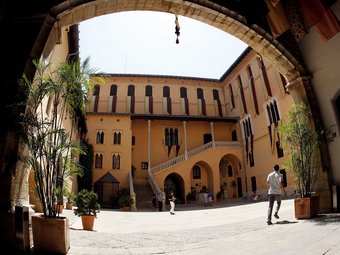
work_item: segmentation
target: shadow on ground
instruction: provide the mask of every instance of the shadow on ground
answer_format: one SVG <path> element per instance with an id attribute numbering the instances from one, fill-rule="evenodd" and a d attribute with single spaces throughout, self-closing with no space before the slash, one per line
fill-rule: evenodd
<path id="1" fill-rule="evenodd" d="M 308 221 L 316 223 L 318 225 L 335 224 L 340 224 L 340 213 L 330 213 L 326 214 L 318 214 L 318 216 L 314 218 L 310 219 L 307 219 Z"/>
<path id="2" fill-rule="evenodd" d="M 291 224 L 298 223 L 298 221 L 294 221 L 282 220 L 284 221 L 279 221 L 274 224 Z"/>

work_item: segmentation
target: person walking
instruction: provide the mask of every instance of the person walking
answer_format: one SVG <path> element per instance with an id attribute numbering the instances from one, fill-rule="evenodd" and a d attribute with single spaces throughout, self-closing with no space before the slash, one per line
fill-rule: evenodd
<path id="1" fill-rule="evenodd" d="M 158 196 L 158 205 L 159 211 L 162 211 L 163 209 L 163 195 L 161 191 Z"/>
<path id="2" fill-rule="evenodd" d="M 278 214 L 281 204 L 281 188 L 285 195 L 285 192 L 284 188 L 282 174 L 279 173 L 279 165 L 275 163 L 274 167 L 273 172 L 269 173 L 267 177 L 267 183 L 269 186 L 268 195 L 268 199 L 269 203 L 267 215 L 267 224 L 270 225 L 272 224 L 271 217 L 272 219 L 272 213 L 275 200 L 277 203 L 274 213 L 274 217 L 279 220 L 279 216 Z"/>
<path id="3" fill-rule="evenodd" d="M 173 215 L 175 214 L 174 210 L 175 208 L 175 201 L 176 199 L 173 192 L 171 192 L 170 195 L 169 199 L 170 203 L 170 214 Z"/>

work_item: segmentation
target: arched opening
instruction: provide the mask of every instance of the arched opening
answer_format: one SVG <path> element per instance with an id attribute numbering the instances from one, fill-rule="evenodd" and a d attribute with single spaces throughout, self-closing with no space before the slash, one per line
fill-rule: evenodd
<path id="1" fill-rule="evenodd" d="M 164 191 L 166 195 L 166 203 L 169 203 L 168 200 L 170 193 L 173 191 L 176 198 L 176 204 L 182 204 L 185 202 L 184 187 L 184 181 L 182 177 L 179 174 L 173 173 L 167 176 L 164 181 Z"/>
<path id="2" fill-rule="evenodd" d="M 241 197 L 243 196 L 244 189 L 245 185 L 244 186 L 245 174 L 241 169 L 241 161 L 236 156 L 231 154 L 227 154 L 222 157 L 219 164 L 220 184 L 220 190 L 218 196 L 219 199 L 231 199 Z"/>

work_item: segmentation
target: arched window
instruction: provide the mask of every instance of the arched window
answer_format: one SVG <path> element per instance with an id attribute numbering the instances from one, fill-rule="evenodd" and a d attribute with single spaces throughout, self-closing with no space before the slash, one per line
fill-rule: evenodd
<path id="1" fill-rule="evenodd" d="M 104 131 L 97 131 L 96 138 L 96 143 L 99 144 L 104 144 Z"/>
<path id="2" fill-rule="evenodd" d="M 95 156 L 95 168 L 102 168 L 103 156 L 101 153 L 96 153 Z"/>
<path id="3" fill-rule="evenodd" d="M 128 87 L 127 104 L 127 112 L 130 113 L 134 113 L 135 103 L 135 86 L 133 85 L 129 85 Z"/>
<path id="4" fill-rule="evenodd" d="M 247 68 L 248 72 L 249 84 L 251 88 L 251 92 L 253 100 L 253 102 L 256 114 L 259 114 L 259 109 L 258 105 L 256 92 L 255 87 L 254 79 L 251 67 L 249 64 Z"/>
<path id="5" fill-rule="evenodd" d="M 99 97 L 100 91 L 100 87 L 98 84 L 94 86 L 93 93 L 91 101 L 91 109 L 93 112 L 97 112 L 98 111 Z"/>
<path id="6" fill-rule="evenodd" d="M 115 169 L 120 169 L 120 154 L 113 154 L 112 157 L 112 168 Z"/>
<path id="7" fill-rule="evenodd" d="M 166 114 L 171 114 L 172 112 L 171 101 L 170 92 L 170 88 L 168 86 L 164 86 L 163 89 L 163 113 Z"/>
<path id="8" fill-rule="evenodd" d="M 240 96 L 243 109 L 243 112 L 246 113 L 247 113 L 247 107 L 244 93 L 243 84 L 242 80 L 240 75 L 238 76 L 239 88 L 239 94 Z"/>
<path id="9" fill-rule="evenodd" d="M 152 91 L 152 87 L 151 85 L 147 85 L 145 89 L 145 113 L 149 113 L 152 114 L 153 112 L 153 100 Z"/>
<path id="10" fill-rule="evenodd" d="M 147 85 L 145 89 L 145 96 L 152 96 L 152 86 L 151 85 Z"/>
<path id="11" fill-rule="evenodd" d="M 187 96 L 187 89 L 185 87 L 181 87 L 180 89 L 181 105 L 181 110 L 182 114 L 190 115 L 189 114 L 189 104 Z"/>
<path id="12" fill-rule="evenodd" d="M 234 91 L 233 93 L 233 91 L 232 84 L 229 84 L 229 89 L 230 99 L 231 105 L 231 109 L 235 108 Z"/>
<path id="13" fill-rule="evenodd" d="M 119 131 L 115 131 L 113 134 L 113 144 L 121 144 L 121 132 Z"/>
<path id="14" fill-rule="evenodd" d="M 165 138 L 164 136 L 165 146 L 175 146 L 179 145 L 178 133 L 178 129 L 176 128 L 165 128 L 165 133 L 164 131 Z"/>
<path id="15" fill-rule="evenodd" d="M 163 97 L 170 97 L 170 88 L 168 86 L 164 86 L 163 89 Z"/>
<path id="16" fill-rule="evenodd" d="M 114 113 L 116 112 L 117 96 L 117 85 L 113 84 L 112 86 L 111 84 L 110 91 L 109 101 L 108 108 L 109 112 L 113 112 Z"/>
<path id="17" fill-rule="evenodd" d="M 206 108 L 204 96 L 203 91 L 201 88 L 198 88 L 197 90 L 197 94 L 198 110 L 198 114 L 201 115 L 206 115 Z"/>
<path id="18" fill-rule="evenodd" d="M 128 88 L 128 96 L 135 96 L 135 86 L 133 85 L 129 85 Z"/>
<path id="19" fill-rule="evenodd" d="M 221 102 L 219 98 L 219 91 L 215 89 L 213 91 L 213 97 L 215 109 L 215 114 L 218 116 L 222 117 L 223 115 L 222 111 L 222 107 Z"/>

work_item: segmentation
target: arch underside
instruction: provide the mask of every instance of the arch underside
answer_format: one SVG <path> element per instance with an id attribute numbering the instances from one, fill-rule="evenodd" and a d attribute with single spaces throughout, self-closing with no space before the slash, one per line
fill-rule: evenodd
<path id="1" fill-rule="evenodd" d="M 124 1 L 117 1 L 102 0 L 98 1 L 76 1 L 77 4 L 72 7 L 64 10 L 61 4 L 53 9 L 57 12 L 56 22 L 53 23 L 54 34 L 59 35 L 58 30 L 65 26 L 69 26 L 98 16 L 120 12 L 131 11 L 154 11 L 172 13 L 190 18 L 208 24 L 225 32 L 243 41 L 271 62 L 286 78 L 289 84 L 294 82 L 297 78 L 305 73 L 303 66 L 293 55 L 290 50 L 285 47 L 276 39 L 256 24 L 248 25 L 246 18 L 242 16 L 235 10 L 228 9 L 227 7 L 217 4 L 212 1 L 200 1 L 199 4 L 194 1 L 184 1 L 172 0 L 156 1 L 150 0 L 140 1 L 136 0 Z"/>

